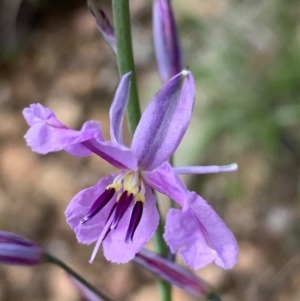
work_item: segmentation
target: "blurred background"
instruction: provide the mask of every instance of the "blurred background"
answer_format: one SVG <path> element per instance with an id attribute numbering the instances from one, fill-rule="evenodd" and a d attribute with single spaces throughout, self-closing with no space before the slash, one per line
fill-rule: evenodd
<path id="1" fill-rule="evenodd" d="M 195 75 L 197 87 L 196 103 L 192 123 L 175 157 L 175 164 L 226 164 L 234 162 L 239 163 L 239 172 L 230 174 L 188 177 L 184 179 L 189 187 L 202 195 L 224 219 L 239 241 L 240 254 L 238 263 L 233 270 L 225 271 L 213 265 L 195 272 L 214 286 L 224 301 L 234 300 L 253 301 L 293 301 L 300 300 L 300 205 L 299 201 L 300 129 L 300 2 L 295 0 L 243 0 L 180 1 L 172 0 L 184 52 L 184 62 Z M 78 159 L 62 152 L 43 156 L 36 155 L 26 146 L 23 136 L 28 128 L 22 116 L 22 109 L 32 103 L 39 102 L 53 109 L 61 121 L 71 127 L 79 128 L 86 119 L 100 120 L 107 139 L 109 131 L 108 110 L 118 82 L 118 74 L 115 59 L 97 30 L 95 23 L 83 0 L 0 0 L 0 229 L 13 232 L 34 240 L 65 261 L 98 287 L 103 288 L 117 300 L 159 300 L 154 278 L 132 263 L 121 265 L 106 263 L 100 251 L 94 265 L 88 265 L 88 259 L 94 246 L 78 245 L 72 230 L 65 224 L 64 211 L 72 196 L 80 190 L 95 184 L 99 178 L 111 172 L 113 168 L 96 156 Z M 61 301 L 77 301 L 82 300 L 63 272 L 54 267 L 45 265 L 31 268 L 0 266 L 0 301 L 7 301 Z M 151 1 L 131 0 L 134 52 L 138 75 L 140 97 L 143 109 L 161 85 L 158 77 L 153 46 L 151 22 Z M 173 292 L 175 300 L 194 300 L 175 287 Z M 101 1 L 101 5 L 111 17 L 110 1 Z M 165 211 L 167 202 L 162 198 L 161 205 Z M 131 139 L 127 133 L 127 144 Z"/>

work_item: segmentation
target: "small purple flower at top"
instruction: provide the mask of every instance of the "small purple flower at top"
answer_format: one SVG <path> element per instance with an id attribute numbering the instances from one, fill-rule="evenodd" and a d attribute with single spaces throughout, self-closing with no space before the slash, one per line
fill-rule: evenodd
<path id="1" fill-rule="evenodd" d="M 14 265 L 22 265 L 27 266 L 36 265 L 46 261 L 46 254 L 44 250 L 39 246 L 31 241 L 20 236 L 4 231 L 0 231 L 0 263 Z"/>
<path id="2" fill-rule="evenodd" d="M 167 82 L 169 79 L 179 73 L 182 69 L 182 57 L 180 44 L 175 21 L 173 13 L 171 4 L 171 0 L 154 0 L 153 9 L 153 33 L 156 57 L 160 76 L 163 83 Z"/>
<path id="3" fill-rule="evenodd" d="M 191 254 L 182 250 L 192 242 L 180 237 L 176 245 L 177 234 L 168 230 L 167 241 L 174 252 L 178 250 L 188 264 L 195 269 L 213 261 L 224 268 L 232 267 L 236 261 L 238 250 L 234 237 L 224 223 L 208 223 L 206 218 L 203 223 L 194 220 L 194 216 L 202 218 L 201 207 L 194 206 L 192 201 L 186 201 L 190 194 L 178 176 L 186 172 L 192 174 L 235 171 L 238 165 L 218 166 L 171 167 L 167 161 L 174 153 L 183 137 L 190 122 L 195 98 L 194 80 L 190 71 L 184 70 L 167 82 L 154 97 L 145 110 L 135 132 L 130 148 L 123 145 L 122 124 L 129 95 L 131 73 L 123 75 L 110 109 L 110 141 L 104 141 L 101 131 L 100 124 L 94 121 L 87 121 L 78 132 L 68 128 L 57 120 L 53 112 L 39 104 L 34 104 L 25 109 L 23 113 L 30 127 L 25 137 L 28 145 L 35 151 L 43 154 L 53 151 L 65 150 L 75 156 L 85 156 L 94 153 L 118 168 L 117 172 L 103 178 L 94 186 L 81 191 L 72 199 L 65 212 L 68 224 L 75 231 L 78 241 L 85 244 L 97 242 L 89 262 L 93 261 L 100 246 L 102 244 L 105 257 L 112 262 L 124 263 L 134 258 L 135 254 L 150 240 L 158 226 L 159 216 L 156 206 L 156 198 L 152 191 L 154 189 L 168 196 L 182 206 L 184 215 L 167 220 L 168 229 L 173 220 L 184 224 L 181 234 L 185 231 L 188 236 L 193 234 L 188 226 L 192 215 L 193 230 L 198 236 L 196 241 L 198 253 Z M 211 207 L 201 203 L 205 209 L 206 216 L 217 216 Z M 213 235 L 214 231 L 220 231 L 222 235 L 221 248 L 215 240 L 221 238 Z M 210 251 L 211 255 L 203 258 L 202 254 Z M 225 253 L 223 249 L 232 250 Z M 189 256 L 195 257 L 194 262 Z M 199 246 L 200 241 L 204 246 Z M 206 240 L 201 239 L 204 235 Z"/>

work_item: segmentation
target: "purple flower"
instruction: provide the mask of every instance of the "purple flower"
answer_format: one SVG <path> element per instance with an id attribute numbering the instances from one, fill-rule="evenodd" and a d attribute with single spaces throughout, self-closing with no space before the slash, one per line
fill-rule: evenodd
<path id="1" fill-rule="evenodd" d="M 194 101 L 194 79 L 189 71 L 183 70 L 164 85 L 153 98 L 143 114 L 135 132 L 130 148 L 123 145 L 122 124 L 129 93 L 130 77 L 129 73 L 122 77 L 110 110 L 110 141 L 105 141 L 102 136 L 100 125 L 94 121 L 87 121 L 78 132 L 68 128 L 57 120 L 53 112 L 39 104 L 35 104 L 23 111 L 30 128 L 25 136 L 28 145 L 35 151 L 43 154 L 53 151 L 65 150 L 75 156 L 84 156 L 95 153 L 120 170 L 115 173 L 103 178 L 94 186 L 81 191 L 73 198 L 66 210 L 67 222 L 75 232 L 79 242 L 86 244 L 96 243 L 91 259 L 93 261 L 100 246 L 102 244 L 105 257 L 112 262 L 124 263 L 134 258 L 135 254 L 151 239 L 158 225 L 159 215 L 156 206 L 156 198 L 152 191 L 154 189 L 168 196 L 178 203 L 183 209 L 176 217 L 169 213 L 166 230 L 166 239 L 172 250 L 178 250 L 188 264 L 196 269 L 202 261 L 201 266 L 213 261 L 223 267 L 231 267 L 237 259 L 237 245 L 229 229 L 221 222 L 215 223 L 206 221 L 209 216 L 219 219 L 214 211 L 203 200 L 204 216 L 201 205 L 197 207 L 189 198 L 190 193 L 177 175 L 184 173 L 205 173 L 237 170 L 237 165 L 204 167 L 180 167 L 172 168 L 167 161 L 176 150 L 190 122 Z M 202 257 L 201 253 L 182 252 L 186 242 L 190 248 L 191 242 L 182 238 L 184 230 L 188 236 L 194 235 L 198 249 L 200 240 L 206 253 L 209 245 L 214 256 Z M 184 225 L 179 237 L 176 233 L 171 233 L 172 221 L 179 221 Z M 215 235 L 209 235 L 216 232 L 221 233 L 222 249 L 216 239 L 220 239 Z M 189 227 L 190 223 L 195 227 L 192 234 Z M 233 251 L 224 253 L 223 248 Z M 204 220 L 195 220 L 198 216 Z M 201 240 L 204 234 L 207 240 Z"/>
<path id="2" fill-rule="evenodd" d="M 17 235 L 4 231 L 0 231 L 0 262 L 5 264 L 16 265 L 20 265 L 29 266 L 39 264 L 46 261 L 46 257 L 45 251 L 42 248 L 31 241 Z"/>
<path id="3" fill-rule="evenodd" d="M 171 4 L 171 0 L 155 0 L 153 6 L 153 30 L 155 49 L 159 72 L 162 82 L 167 82 L 170 78 L 174 76 L 180 72 L 182 68 L 182 54 L 173 13 Z"/>

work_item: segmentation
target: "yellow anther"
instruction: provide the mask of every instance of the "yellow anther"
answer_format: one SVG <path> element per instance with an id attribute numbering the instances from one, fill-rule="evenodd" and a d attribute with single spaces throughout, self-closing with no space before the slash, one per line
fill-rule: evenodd
<path id="1" fill-rule="evenodd" d="M 140 193 L 137 193 L 135 197 L 135 201 L 137 202 L 140 201 L 144 203 L 145 201 L 145 199 L 144 194 Z"/>
<path id="2" fill-rule="evenodd" d="M 127 172 L 123 174 L 121 174 L 115 178 L 114 182 L 106 187 L 106 189 L 113 189 L 117 192 L 118 192 L 116 199 L 117 203 L 120 199 L 121 195 L 125 192 L 129 195 L 131 194 L 133 195 L 136 202 L 138 201 L 145 202 L 145 196 L 144 198 L 145 189 L 139 173 L 133 172 Z"/>
<path id="3" fill-rule="evenodd" d="M 116 192 L 120 190 L 122 188 L 122 184 L 118 182 L 114 183 L 113 183 L 107 186 L 106 188 L 107 190 L 111 188 L 114 189 L 115 189 Z"/>

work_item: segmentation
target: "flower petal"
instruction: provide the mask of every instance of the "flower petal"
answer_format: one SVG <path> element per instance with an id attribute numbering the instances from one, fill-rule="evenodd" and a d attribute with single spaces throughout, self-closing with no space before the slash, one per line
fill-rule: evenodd
<path id="1" fill-rule="evenodd" d="M 124 115 L 127 105 L 129 97 L 130 86 L 131 76 L 131 72 L 129 72 L 122 76 L 122 77 L 117 90 L 109 112 L 110 120 L 110 130 L 111 140 L 118 143 L 123 144 L 122 126 Z"/>
<path id="2" fill-rule="evenodd" d="M 29 126 L 32 126 L 37 123 L 44 121 L 46 121 L 53 126 L 60 128 L 66 128 L 66 126 L 61 123 L 57 120 L 56 115 L 49 109 L 38 103 L 36 104 L 31 104 L 29 108 L 25 108 L 23 111 L 23 115 Z"/>
<path id="3" fill-rule="evenodd" d="M 201 268 L 212 262 L 216 256 L 216 252 L 208 246 L 201 228 L 199 227 L 199 223 L 190 210 L 182 211 L 178 209 L 170 209 L 167 214 L 164 238 L 170 248 L 171 252 L 175 253 L 177 252 L 181 255 L 184 260 L 186 264 L 195 269 Z"/>
<path id="4" fill-rule="evenodd" d="M 94 153 L 83 144 L 87 141 L 104 141 L 102 135 L 101 127 L 99 123 L 95 121 L 88 121 L 83 124 L 81 131 L 80 129 L 81 134 L 83 135 L 78 137 L 78 143 L 75 143 L 68 146 L 63 149 L 72 155 L 80 157 L 83 156 L 88 156 Z M 87 136 L 86 133 L 91 133 Z M 92 137 L 89 139 L 87 138 Z M 95 138 L 98 137 L 97 139 Z"/>
<path id="5" fill-rule="evenodd" d="M 143 176 L 145 180 L 151 187 L 160 192 L 168 196 L 183 207 L 186 196 L 186 192 L 187 190 L 184 184 L 178 176 L 174 173 L 172 168 L 169 163 L 165 162 L 153 171 L 144 171 Z"/>
<path id="6" fill-rule="evenodd" d="M 154 97 L 146 109 L 139 123 L 133 138 L 131 148 L 136 154 L 139 162 L 139 166 L 146 170 L 151 170 L 158 166 L 169 159 L 177 148 L 185 133 L 190 121 L 193 108 L 195 91 L 194 90 L 194 80 L 192 75 L 188 70 L 184 70 L 174 77 L 167 83 L 162 88 Z"/>
<path id="7" fill-rule="evenodd" d="M 104 226 L 108 216 L 111 208 L 115 201 L 115 195 L 112 199 L 101 211 L 86 223 L 82 224 L 80 222 L 89 210 L 92 205 L 97 198 L 101 195 L 107 186 L 113 182 L 118 173 L 115 173 L 101 179 L 96 185 L 83 190 L 76 194 L 71 201 L 66 209 L 65 214 L 67 222 L 76 234 L 77 240 L 81 243 L 86 244 L 90 244 L 97 240 Z"/>
<path id="8" fill-rule="evenodd" d="M 83 125 L 81 130 L 78 131 L 70 129 L 64 125 L 58 120 L 53 112 L 47 108 L 44 107 L 40 104 L 32 104 L 30 107 L 23 110 L 23 114 L 30 127 L 25 136 L 24 137 L 28 145 L 32 150 L 41 154 L 46 154 L 50 152 L 59 151 L 64 149 L 77 156 L 92 154 L 82 146 L 78 146 L 77 152 L 75 146 L 90 139 L 94 138 L 102 139 L 102 136 L 99 123 L 92 121 L 87 122 Z"/>
<path id="9" fill-rule="evenodd" d="M 104 254 L 107 260 L 118 263 L 125 263 L 129 261 L 134 258 L 135 254 L 149 241 L 155 232 L 157 228 L 159 221 L 159 215 L 156 206 L 156 198 L 152 192 L 150 187 L 146 186 L 145 201 L 143 210 L 143 214 L 140 222 L 135 232 L 132 243 L 125 243 L 125 239 L 133 206 L 133 204 L 131 205 L 121 220 L 116 229 L 110 232 L 106 238 L 103 243 Z"/>
<path id="10" fill-rule="evenodd" d="M 114 143 L 110 141 L 107 141 L 92 139 L 91 140 L 83 142 L 83 145 L 96 154 L 117 168 L 122 169 L 129 169 L 133 171 L 137 170 L 137 160 L 135 155 L 130 149 L 125 146 L 121 144 Z"/>
<path id="11" fill-rule="evenodd" d="M 182 68 L 182 62 L 180 45 L 173 13 L 170 0 L 155 0 L 153 6 L 153 30 L 155 49 L 159 72 L 163 83 L 167 81 L 172 77 L 180 72 Z"/>
<path id="12" fill-rule="evenodd" d="M 235 163 L 233 163 L 229 165 L 218 166 L 212 165 L 214 166 L 183 166 L 173 167 L 173 171 L 178 175 L 185 174 L 208 174 L 213 173 L 228 172 L 232 172 L 237 170 L 238 169 L 238 165 Z"/>
<path id="13" fill-rule="evenodd" d="M 185 208 L 181 211 L 177 209 L 172 209 L 168 211 L 164 237 L 172 252 L 178 252 L 182 257 L 187 265 L 195 269 L 199 269 L 212 262 L 214 262 L 221 267 L 227 269 L 233 267 L 237 260 L 238 252 L 238 248 L 237 243 L 232 233 L 210 205 L 203 199 L 194 192 L 190 192 Z"/>

